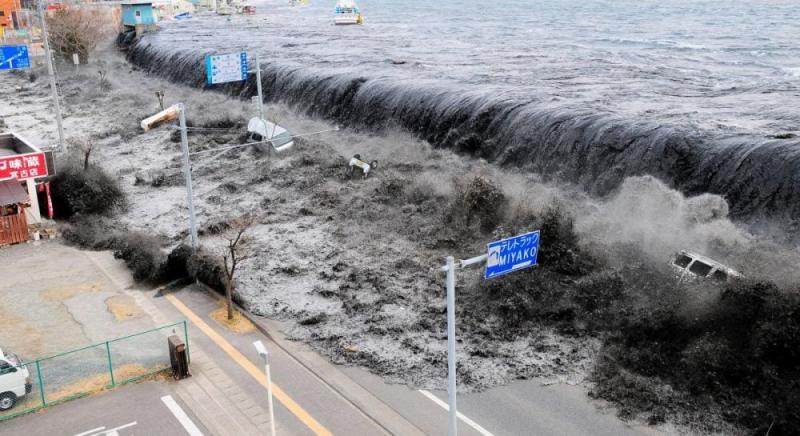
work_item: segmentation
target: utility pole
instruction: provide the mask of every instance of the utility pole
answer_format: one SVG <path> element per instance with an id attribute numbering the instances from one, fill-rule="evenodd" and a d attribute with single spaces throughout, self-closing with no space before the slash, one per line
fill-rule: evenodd
<path id="1" fill-rule="evenodd" d="M 179 120 L 181 132 L 181 143 L 183 155 L 183 169 L 185 180 L 189 210 L 190 228 L 191 247 L 193 252 L 197 252 L 197 242 L 198 238 L 193 199 L 191 172 L 189 157 L 188 138 L 185 114 L 185 108 L 183 103 L 177 103 L 177 107 L 179 114 Z"/>
<path id="2" fill-rule="evenodd" d="M 61 110 L 57 88 L 55 72 L 53 64 L 52 55 L 50 49 L 47 32 L 46 18 L 43 6 L 44 0 L 38 0 L 38 10 L 40 15 L 42 31 L 42 38 L 44 42 L 45 54 L 47 62 L 50 81 L 51 91 L 53 101 L 55 108 L 57 125 L 59 138 L 58 151 L 62 152 L 66 151 L 65 146 L 64 135 Z"/>

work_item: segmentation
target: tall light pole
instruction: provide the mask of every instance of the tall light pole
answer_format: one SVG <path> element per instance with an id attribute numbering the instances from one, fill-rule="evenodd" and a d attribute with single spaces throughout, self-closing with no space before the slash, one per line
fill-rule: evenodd
<path id="1" fill-rule="evenodd" d="M 182 102 L 176 105 L 179 115 L 179 120 L 181 131 L 181 141 L 183 156 L 183 168 L 187 192 L 187 197 L 189 210 L 191 247 L 193 252 L 197 252 L 197 243 L 198 237 L 193 198 L 191 172 L 191 168 L 189 158 L 188 137 L 185 114 L 185 108 Z"/>
<path id="2" fill-rule="evenodd" d="M 42 38 L 44 43 L 45 55 L 47 60 L 48 72 L 50 80 L 51 92 L 56 114 L 56 119 L 59 137 L 58 150 L 60 152 L 65 152 L 65 145 L 61 111 L 57 88 L 55 72 L 52 60 L 52 57 L 48 40 L 46 18 L 43 6 L 45 0 L 38 0 L 38 10 L 40 15 L 42 31 Z"/>
<path id="3" fill-rule="evenodd" d="M 258 100 L 259 98 L 258 104 L 259 116 L 260 120 L 264 121 L 265 117 L 263 101 L 262 85 L 261 80 L 261 73 L 260 62 L 258 52 L 256 52 L 255 56 L 256 70 L 257 84 Z M 265 134 L 266 132 L 266 124 L 265 126 Z"/>
<path id="4" fill-rule="evenodd" d="M 189 147 L 185 113 L 185 107 L 183 103 L 177 103 L 167 108 L 156 114 L 141 121 L 140 125 L 144 131 L 148 131 L 152 128 L 160 123 L 178 118 L 180 126 L 183 170 L 187 193 L 187 199 L 189 211 L 191 246 L 193 252 L 197 252 L 197 247 L 198 235 L 194 208 Z"/>
<path id="5" fill-rule="evenodd" d="M 259 355 L 264 359 L 265 371 L 265 375 L 267 380 L 268 398 L 268 403 L 270 418 L 271 432 L 271 436 L 276 436 L 275 428 L 275 424 L 272 389 L 270 370 L 269 357 L 268 351 L 264 345 L 259 339 L 253 343 Z"/>

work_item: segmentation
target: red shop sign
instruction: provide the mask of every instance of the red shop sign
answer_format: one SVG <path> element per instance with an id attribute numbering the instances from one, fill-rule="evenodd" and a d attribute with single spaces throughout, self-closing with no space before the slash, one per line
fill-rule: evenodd
<path id="1" fill-rule="evenodd" d="M 47 176 L 48 174 L 44 152 L 30 153 L 4 157 L 0 157 L 0 180 L 11 179 L 15 179 L 22 180 L 38 178 Z"/>

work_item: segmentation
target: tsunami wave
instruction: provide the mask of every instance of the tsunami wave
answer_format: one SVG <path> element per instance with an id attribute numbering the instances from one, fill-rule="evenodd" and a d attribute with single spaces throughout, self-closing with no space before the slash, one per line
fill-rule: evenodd
<path id="1" fill-rule="evenodd" d="M 273 63 L 262 63 L 262 83 L 267 100 L 286 103 L 303 112 L 354 128 L 378 129 L 389 126 L 401 126 L 437 147 L 451 149 L 499 164 L 541 173 L 544 177 L 578 184 L 594 195 L 602 196 L 614 191 L 626 177 L 650 174 L 688 195 L 711 193 L 723 196 L 729 203 L 731 216 L 754 224 L 765 218 L 790 225 L 800 214 L 800 139 L 792 135 L 767 137 L 735 132 L 727 135 L 694 127 L 644 119 L 630 119 L 613 114 L 572 107 L 562 102 L 526 100 L 462 86 L 405 79 L 373 78 L 355 74 L 323 74 L 310 69 Z M 204 66 L 205 53 L 199 50 L 169 48 L 138 38 L 126 51 L 129 62 L 152 74 L 194 87 L 207 87 Z M 216 85 L 214 89 L 242 99 L 257 94 L 254 74 L 247 81 Z"/>

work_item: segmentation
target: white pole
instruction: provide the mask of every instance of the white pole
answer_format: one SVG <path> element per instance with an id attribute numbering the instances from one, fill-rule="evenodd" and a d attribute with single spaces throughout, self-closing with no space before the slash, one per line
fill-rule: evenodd
<path id="1" fill-rule="evenodd" d="M 446 258 L 447 278 L 447 334 L 448 342 L 447 346 L 448 368 L 448 393 L 449 413 L 448 436 L 457 436 L 457 417 L 456 394 L 456 365 L 455 342 L 455 268 L 454 259 L 451 255 Z"/>
<path id="2" fill-rule="evenodd" d="M 263 94 L 262 89 L 261 74 L 260 61 L 258 53 L 256 51 L 255 57 L 257 82 L 258 102 L 259 118 L 262 122 L 264 127 L 264 132 L 267 136 L 267 124 L 265 118 L 265 114 L 263 102 Z M 269 147 L 267 148 L 267 152 L 268 166 L 271 162 L 271 151 L 273 146 L 272 142 L 269 142 Z M 272 135 L 268 135 L 268 137 L 263 139 L 272 139 Z"/>
<path id="3" fill-rule="evenodd" d="M 261 77 L 261 71 L 259 57 L 257 51 L 255 55 L 256 70 L 257 82 L 258 102 L 259 116 L 262 121 L 265 121 L 265 116 L 263 102 L 262 86 Z M 266 123 L 265 125 L 265 134 L 266 132 Z"/>
<path id="4" fill-rule="evenodd" d="M 45 14 L 43 7 L 43 0 L 39 0 L 38 4 L 38 8 L 41 20 L 42 34 L 42 38 L 44 42 L 45 55 L 47 60 L 48 70 L 50 79 L 51 93 L 55 108 L 57 125 L 59 137 L 58 151 L 63 152 L 65 151 L 64 131 L 63 132 L 62 117 L 57 88 L 56 80 L 48 38 Z"/>
<path id="5" fill-rule="evenodd" d="M 195 219 L 195 213 L 194 209 L 193 198 L 191 174 L 191 170 L 189 158 L 188 138 L 185 114 L 185 109 L 183 103 L 178 103 L 177 106 L 179 113 L 179 119 L 181 131 L 181 141 L 183 156 L 183 168 L 187 192 L 187 196 L 189 211 L 191 244 L 192 250 L 195 253 L 197 249 L 197 229 Z"/>
<path id="6" fill-rule="evenodd" d="M 31 17 L 31 13 L 30 9 L 25 9 L 26 14 L 27 34 L 27 43 L 29 47 L 29 54 L 32 59 L 35 55 L 33 52 L 33 45 L 32 36 L 33 26 Z"/>
<path id="7" fill-rule="evenodd" d="M 271 432 L 271 436 L 276 436 L 275 425 L 275 419 L 274 414 L 273 399 L 271 377 L 270 371 L 269 356 L 268 352 L 264 355 L 265 363 L 265 372 L 267 380 L 268 399 L 268 403 L 270 419 Z"/>

